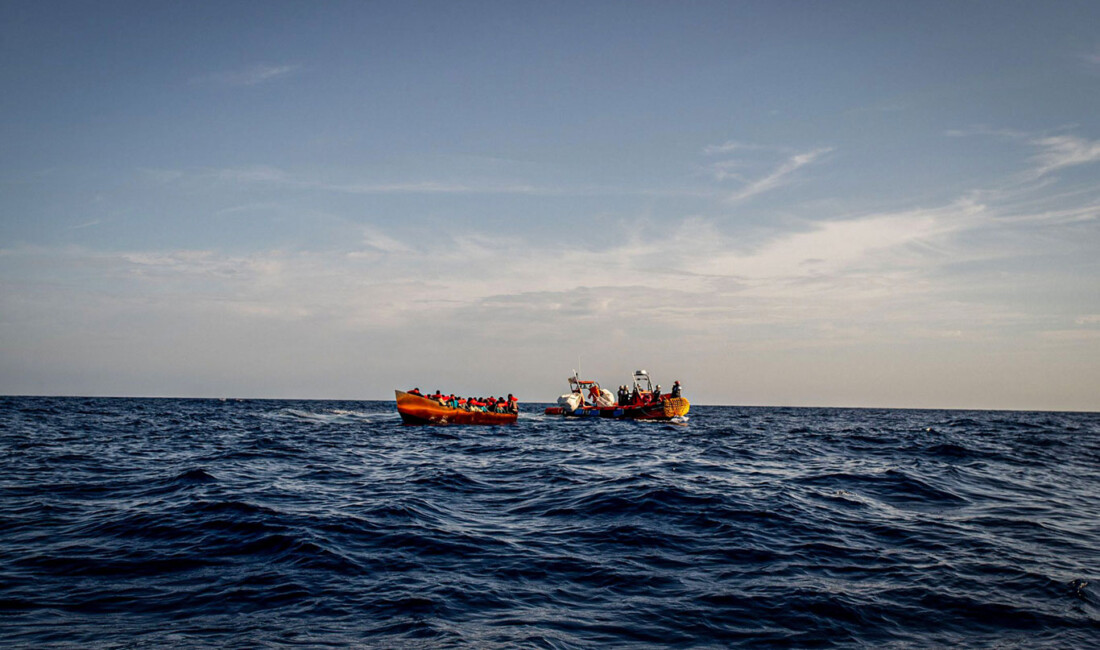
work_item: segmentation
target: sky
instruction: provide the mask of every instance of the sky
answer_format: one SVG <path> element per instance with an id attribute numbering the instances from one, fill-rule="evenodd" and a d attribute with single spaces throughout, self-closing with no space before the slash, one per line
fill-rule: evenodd
<path id="1" fill-rule="evenodd" d="M 554 401 L 574 369 L 614 388 L 642 367 L 667 388 L 677 379 L 695 404 L 1100 411 L 1100 2 L 109 2 L 0 2 L 0 394 L 392 399 L 394 387 L 482 394 L 512 392 L 528 403 Z"/>

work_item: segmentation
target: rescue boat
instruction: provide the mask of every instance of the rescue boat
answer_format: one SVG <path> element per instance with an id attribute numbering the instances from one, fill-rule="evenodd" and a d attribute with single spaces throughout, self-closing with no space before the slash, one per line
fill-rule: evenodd
<path id="1" fill-rule="evenodd" d="M 545 408 L 545 414 L 575 417 L 594 417 L 620 419 L 655 420 L 668 420 L 686 416 L 690 408 L 690 403 L 686 398 L 655 394 L 649 375 L 646 370 L 636 370 L 633 376 L 633 385 L 630 402 L 619 405 L 617 398 L 609 391 L 600 387 L 598 381 L 582 380 L 576 372 L 568 379 L 571 392 L 560 397 L 557 406 Z"/>
<path id="2" fill-rule="evenodd" d="M 423 396 L 411 394 L 400 390 L 395 390 L 397 409 L 405 425 L 490 425 L 513 424 L 517 421 L 518 413 L 500 413 L 447 407 L 435 400 Z"/>

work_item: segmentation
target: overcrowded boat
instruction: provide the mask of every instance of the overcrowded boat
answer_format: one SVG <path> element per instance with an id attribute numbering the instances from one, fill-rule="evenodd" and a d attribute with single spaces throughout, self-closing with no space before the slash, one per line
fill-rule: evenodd
<path id="1" fill-rule="evenodd" d="M 495 425 L 516 423 L 518 416 L 518 401 L 513 397 L 496 399 L 462 398 L 451 395 L 442 395 L 438 393 L 428 396 L 422 395 L 417 388 L 410 391 L 395 390 L 397 409 L 405 425 Z"/>
<path id="2" fill-rule="evenodd" d="M 654 387 L 646 370 L 635 370 L 632 387 L 620 386 L 617 396 L 593 380 L 582 380 L 576 372 L 569 378 L 570 392 L 558 398 L 557 405 L 545 409 L 545 414 L 578 417 L 592 417 L 646 420 L 669 420 L 686 416 L 690 408 L 690 402 L 681 396 L 680 384 L 677 380 L 668 394 L 662 394 L 659 385 Z"/>

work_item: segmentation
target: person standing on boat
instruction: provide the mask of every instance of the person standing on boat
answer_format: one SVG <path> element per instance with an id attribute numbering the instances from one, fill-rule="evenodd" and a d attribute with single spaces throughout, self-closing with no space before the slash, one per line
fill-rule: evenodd
<path id="1" fill-rule="evenodd" d="M 673 398 L 681 398 L 681 387 L 680 382 L 677 380 L 675 380 L 670 395 Z"/>
<path id="2" fill-rule="evenodd" d="M 508 409 L 514 413 L 518 413 L 518 400 L 513 394 L 509 393 L 508 398 Z"/>

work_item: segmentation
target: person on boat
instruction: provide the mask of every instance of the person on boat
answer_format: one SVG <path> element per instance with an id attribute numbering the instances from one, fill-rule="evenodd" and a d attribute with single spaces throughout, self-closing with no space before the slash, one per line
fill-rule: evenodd
<path id="1" fill-rule="evenodd" d="M 675 380 L 670 395 L 673 398 L 681 398 L 681 387 L 680 382 L 677 380 Z"/>
<path id="2" fill-rule="evenodd" d="M 508 410 L 513 413 L 518 413 L 518 400 L 513 394 L 509 393 L 508 398 Z"/>
<path id="3" fill-rule="evenodd" d="M 457 408 L 466 409 L 468 408 L 468 400 L 465 398 L 458 398 L 456 401 Z"/>
<path id="4" fill-rule="evenodd" d="M 637 385 L 635 385 L 629 399 L 631 405 L 641 405 L 641 396 Z"/>
<path id="5" fill-rule="evenodd" d="M 658 403 L 662 400 L 661 393 L 661 387 L 658 383 L 655 388 L 653 393 L 652 398 L 653 403 Z"/>
<path id="6" fill-rule="evenodd" d="M 412 389 L 408 392 L 412 395 L 422 396 L 422 394 L 419 388 L 417 387 Z"/>

